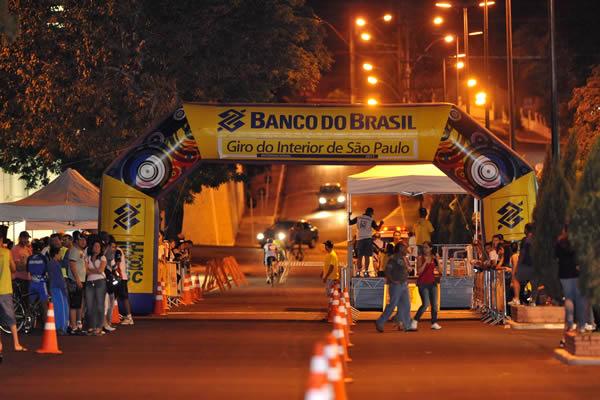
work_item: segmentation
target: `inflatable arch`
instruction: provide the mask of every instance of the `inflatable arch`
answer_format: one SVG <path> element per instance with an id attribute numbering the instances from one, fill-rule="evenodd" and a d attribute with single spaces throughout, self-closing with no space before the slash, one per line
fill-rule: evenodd
<path id="1" fill-rule="evenodd" d="M 157 244 L 159 218 L 157 201 L 185 176 L 206 161 L 238 162 L 242 161 L 329 164 L 360 164 L 431 162 L 472 195 L 483 201 L 483 232 L 489 239 L 493 234 L 502 233 L 506 239 L 520 239 L 535 205 L 536 183 L 534 172 L 529 165 L 491 133 L 459 109 L 449 104 L 388 105 L 374 107 L 362 106 L 326 106 L 255 104 L 199 104 L 189 103 L 174 111 L 137 140 L 107 168 L 102 178 L 101 197 L 101 229 L 111 233 L 125 250 L 130 261 L 130 287 L 132 307 L 136 313 L 150 313 L 153 308 L 153 293 L 156 286 Z"/>

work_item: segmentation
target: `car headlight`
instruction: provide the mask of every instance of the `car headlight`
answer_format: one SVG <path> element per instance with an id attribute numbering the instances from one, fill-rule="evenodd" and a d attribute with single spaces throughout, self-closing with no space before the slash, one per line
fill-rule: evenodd
<path id="1" fill-rule="evenodd" d="M 325 204 L 326 202 L 326 198 L 324 197 L 319 197 L 318 201 L 319 201 L 320 204 Z"/>
<path id="2" fill-rule="evenodd" d="M 279 232 L 277 236 L 279 240 L 284 240 L 286 238 L 286 234 L 282 232 Z"/>
<path id="3" fill-rule="evenodd" d="M 266 236 L 262 233 L 258 233 L 256 237 L 257 237 L 258 240 L 263 240 L 265 237 Z"/>
<path id="4" fill-rule="evenodd" d="M 340 204 L 341 203 L 345 202 L 346 199 L 344 195 L 339 195 L 341 196 L 338 196 L 337 200 Z"/>

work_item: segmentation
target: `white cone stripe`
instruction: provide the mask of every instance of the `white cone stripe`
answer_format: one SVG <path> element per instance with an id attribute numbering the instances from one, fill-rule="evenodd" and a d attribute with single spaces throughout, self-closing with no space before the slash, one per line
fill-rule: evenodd
<path id="1" fill-rule="evenodd" d="M 163 298 L 162 295 L 156 295 L 155 299 L 157 300 L 161 300 L 162 302 Z"/>
<path id="2" fill-rule="evenodd" d="M 341 372 L 338 364 L 336 367 L 330 368 L 328 372 L 328 380 L 331 382 L 336 382 L 340 380 L 341 380 Z"/>
<path id="3" fill-rule="evenodd" d="M 310 367 L 310 371 L 313 372 L 320 373 L 324 373 L 327 371 L 328 365 L 327 361 L 323 356 L 319 356 L 317 355 L 312 357 Z"/>
<path id="4" fill-rule="evenodd" d="M 328 345 L 326 346 L 325 347 L 325 352 L 327 356 L 328 359 L 334 359 L 338 353 L 338 346 L 336 345 Z"/>
<path id="5" fill-rule="evenodd" d="M 54 322 L 53 321 L 51 322 L 46 322 L 45 325 L 44 329 L 46 330 L 50 330 L 54 331 L 56 330 Z"/>

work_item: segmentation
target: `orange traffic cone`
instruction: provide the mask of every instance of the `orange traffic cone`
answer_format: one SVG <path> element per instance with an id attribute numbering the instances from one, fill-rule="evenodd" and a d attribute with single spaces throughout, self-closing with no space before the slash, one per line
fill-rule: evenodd
<path id="1" fill-rule="evenodd" d="M 330 314 L 328 316 L 328 322 L 333 322 L 336 312 L 336 310 L 340 303 L 340 299 L 338 290 L 334 287 L 333 292 L 333 298 L 330 310 Z"/>
<path id="2" fill-rule="evenodd" d="M 164 307 L 164 301 L 162 293 L 162 285 L 159 283 L 157 286 L 155 298 L 155 305 L 153 315 L 157 315 L 161 316 L 166 314 Z"/>
<path id="3" fill-rule="evenodd" d="M 350 342 L 349 332 L 349 328 L 347 324 L 346 308 L 342 305 L 341 304 L 338 308 L 338 317 L 337 317 L 340 325 L 342 326 L 345 339 L 347 347 L 351 347 L 355 346 Z"/>
<path id="4" fill-rule="evenodd" d="M 37 350 L 37 353 L 44 354 L 62 354 L 62 351 L 59 350 L 58 346 L 53 304 L 50 300 L 47 314 L 47 318 L 45 324 L 41 348 Z"/>
<path id="5" fill-rule="evenodd" d="M 348 322 L 349 326 L 353 326 L 357 324 L 352 320 L 352 314 L 351 310 L 352 310 L 350 302 L 350 298 L 347 286 L 343 292 L 343 296 L 345 300 L 348 313 Z"/>
<path id="6" fill-rule="evenodd" d="M 166 285 L 164 281 L 161 281 L 160 283 L 162 291 L 163 299 L 163 309 L 165 313 L 166 314 L 170 308 L 168 303 L 168 298 L 166 289 Z"/>
<path id="7" fill-rule="evenodd" d="M 350 324 L 348 323 L 349 315 L 349 307 L 347 304 L 345 297 L 342 294 L 340 297 L 340 303 L 342 307 L 341 306 L 339 310 L 343 313 L 342 317 L 345 318 L 345 326 L 347 329 L 348 334 L 352 334 L 353 333 L 350 328 Z M 348 339 L 349 341 L 349 336 Z"/>
<path id="8" fill-rule="evenodd" d="M 191 282 L 189 276 L 184 277 L 183 293 L 182 302 L 185 305 L 191 305 L 193 302 L 190 290 L 190 284 Z"/>
<path id="9" fill-rule="evenodd" d="M 334 396 L 334 400 L 346 400 L 347 398 L 343 374 L 343 368 L 342 363 L 339 356 L 337 352 L 337 346 L 333 345 L 327 347 L 326 356 L 328 363 L 328 380 L 331 384 L 333 388 Z M 336 338 L 333 338 L 334 343 Z"/>
<path id="10" fill-rule="evenodd" d="M 353 382 L 353 379 L 349 375 L 348 367 L 347 363 L 343 360 L 343 349 L 342 351 L 333 333 L 329 333 L 327 336 L 327 342 L 325 349 L 325 353 L 329 361 L 336 357 L 340 360 L 342 367 L 343 376 L 344 382 L 349 383 Z"/>
<path id="11" fill-rule="evenodd" d="M 116 299 L 114 301 L 111 317 L 111 324 L 118 324 L 121 322 L 120 315 L 118 307 L 118 303 Z"/>
<path id="12" fill-rule="evenodd" d="M 331 386 L 328 381 L 328 363 L 324 353 L 325 353 L 323 344 L 319 342 L 315 344 L 314 354 L 311 359 L 308 386 L 304 399 L 307 400 L 333 400 L 333 391 Z"/>
<path id="13" fill-rule="evenodd" d="M 345 362 L 351 362 L 352 360 L 349 355 L 347 343 L 345 338 L 344 329 L 341 323 L 339 315 L 334 319 L 334 323 L 333 334 L 338 342 L 338 344 L 340 347 L 340 355 Z"/>

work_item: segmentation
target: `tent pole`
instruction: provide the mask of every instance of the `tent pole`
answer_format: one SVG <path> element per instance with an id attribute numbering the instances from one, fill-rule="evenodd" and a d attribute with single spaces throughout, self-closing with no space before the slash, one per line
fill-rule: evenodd
<path id="1" fill-rule="evenodd" d="M 348 220 L 347 225 L 347 271 L 352 277 L 354 272 L 353 269 L 353 263 L 351 237 L 351 227 Z M 348 219 L 350 218 L 352 211 L 352 196 L 348 191 L 347 196 L 346 210 L 347 208 Z"/>

